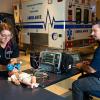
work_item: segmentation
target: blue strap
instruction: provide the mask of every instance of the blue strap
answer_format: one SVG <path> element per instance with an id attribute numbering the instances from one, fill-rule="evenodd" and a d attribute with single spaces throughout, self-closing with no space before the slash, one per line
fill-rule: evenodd
<path id="1" fill-rule="evenodd" d="M 10 71 L 12 71 L 14 69 L 14 65 L 10 64 L 7 65 L 7 70 Z"/>
<path id="2" fill-rule="evenodd" d="M 20 70 L 21 65 L 19 64 L 11 65 L 13 64 L 8 64 L 7 66 L 7 70 L 10 71 L 11 71 L 15 68 L 19 70 Z"/>

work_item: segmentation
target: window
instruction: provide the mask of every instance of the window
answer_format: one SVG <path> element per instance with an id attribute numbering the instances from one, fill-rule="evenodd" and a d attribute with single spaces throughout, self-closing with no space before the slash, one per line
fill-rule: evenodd
<path id="1" fill-rule="evenodd" d="M 85 4 L 85 0 L 82 0 L 82 4 Z"/>
<path id="2" fill-rule="evenodd" d="M 62 2 L 62 0 L 57 0 L 58 2 Z"/>
<path id="3" fill-rule="evenodd" d="M 71 21 L 72 21 L 72 10 L 68 10 L 68 20 Z"/>
<path id="4" fill-rule="evenodd" d="M 81 9 L 80 8 L 76 8 L 76 23 L 79 24 L 81 23 Z"/>
<path id="5" fill-rule="evenodd" d="M 75 0 L 75 3 L 79 3 L 79 0 Z"/>
<path id="6" fill-rule="evenodd" d="M 84 23 L 87 24 L 88 24 L 89 18 L 89 10 L 88 9 L 84 9 Z"/>

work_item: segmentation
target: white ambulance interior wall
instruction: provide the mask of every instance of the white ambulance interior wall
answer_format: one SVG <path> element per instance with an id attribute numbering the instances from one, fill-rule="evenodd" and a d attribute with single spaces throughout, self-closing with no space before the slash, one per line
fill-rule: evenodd
<path id="1" fill-rule="evenodd" d="M 36 25 L 40 24 L 40 25 L 44 23 L 33 23 L 36 22 L 40 22 L 44 21 L 43 18 L 43 13 L 46 8 L 47 7 L 43 4 L 48 1 L 46 0 L 32 0 L 24 2 L 22 4 L 22 18 L 24 25 Z M 44 33 L 43 29 L 41 29 L 29 28 L 29 30 L 26 30 L 27 32 L 32 33 L 41 33 L 39 32 Z M 41 18 L 36 19 L 35 17 L 37 17 L 37 16 L 41 16 Z M 29 22 L 30 23 L 25 23 L 25 22 Z M 49 31 L 44 32 L 46 33 Z M 32 17 L 34 17 L 35 18 L 31 18 Z M 43 8 L 44 6 L 44 10 Z M 45 12 L 46 14 L 46 11 Z"/>
<path id="2" fill-rule="evenodd" d="M 91 25 L 91 16 L 91 12 L 89 6 L 90 5 L 85 5 L 80 2 L 78 3 L 80 4 L 75 4 L 75 1 L 74 3 L 73 1 L 72 6 L 71 8 L 67 8 L 69 6 L 66 6 L 66 12 L 67 11 L 68 11 L 67 9 L 72 10 L 72 21 L 76 21 L 76 8 L 80 8 L 81 10 L 81 23 L 79 24 L 75 24 L 77 23 L 75 22 L 66 22 L 66 24 L 71 25 L 78 25 L 82 24 L 80 25 L 85 25 L 83 22 L 84 16 L 84 9 L 88 9 L 89 11 L 89 21 L 90 23 L 86 24 L 87 25 Z M 90 36 L 91 30 L 90 28 L 78 28 L 76 29 L 74 28 L 70 29 L 66 29 L 66 35 L 68 39 L 67 32 L 68 31 L 72 30 L 70 31 L 72 31 L 71 39 L 74 40 L 86 39 L 90 37 L 87 36 Z M 68 21 L 68 12 L 67 12 L 66 13 L 66 20 Z M 79 32 L 77 34 L 77 31 L 81 31 Z M 88 32 L 85 31 L 89 30 L 88 31 Z"/>
<path id="3" fill-rule="evenodd" d="M 41 2 L 44 0 L 31 0 L 29 1 L 24 1 L 22 4 L 22 8 L 21 13 L 22 17 L 21 15 L 22 22 L 24 26 L 35 25 L 41 24 L 40 25 L 42 24 L 40 23 L 33 23 L 36 22 L 43 22 L 39 19 L 31 18 L 32 17 L 40 16 L 41 14 L 40 10 L 41 12 L 43 5 Z M 39 30 L 36 28 L 23 28 L 21 35 L 21 41 L 22 43 L 26 43 L 29 44 L 30 42 L 30 33 L 34 33 L 32 34 L 36 33 L 38 33 L 42 32 L 40 33 L 44 32 L 40 29 Z M 47 33 L 46 31 L 45 33 Z M 27 40 L 26 38 L 27 36 Z"/>
<path id="4" fill-rule="evenodd" d="M 0 0 L 0 12 L 7 13 L 12 13 L 12 0 Z"/>
<path id="5" fill-rule="evenodd" d="M 73 32 L 75 32 L 74 36 L 74 40 L 83 39 L 88 39 L 91 33 L 91 28 L 81 28 L 83 29 L 79 28 L 81 29 L 75 29 L 75 31 Z M 91 25 L 91 12 L 89 10 L 89 22 L 90 23 L 86 24 L 83 23 L 84 19 L 83 21 L 84 17 L 83 19 L 84 15 L 84 9 L 86 9 L 90 10 L 89 7 L 90 6 L 83 6 L 85 5 L 79 7 L 81 8 L 82 9 L 82 13 L 81 17 L 82 21 L 81 25 Z M 78 33 L 77 34 L 77 30 L 82 30 L 82 32 Z M 85 31 L 89 30 L 88 31 L 88 32 Z M 75 7 L 77 7 L 80 8 L 77 6 Z"/>
<path id="6" fill-rule="evenodd" d="M 76 8 L 80 8 L 82 9 L 82 13 L 81 18 L 83 22 L 84 9 L 86 8 L 89 9 L 89 6 L 85 5 L 86 6 L 82 5 L 79 1 L 79 4 L 75 4 L 75 2 L 71 0 L 63 0 L 60 2 L 57 1 L 59 0 L 31 0 L 27 1 L 24 1 L 22 4 L 22 8 L 20 16 L 22 20 L 23 26 L 27 26 L 28 28 L 27 28 L 23 28 L 21 35 L 23 35 L 23 36 L 20 37 L 25 37 L 24 35 L 26 35 L 27 39 L 22 39 L 23 41 L 21 42 L 26 43 L 30 43 L 30 33 L 36 33 L 38 36 L 38 33 L 44 34 L 48 34 L 48 42 L 49 47 L 64 48 L 65 44 L 65 35 L 68 33 L 66 32 L 70 29 L 66 29 L 65 31 L 65 27 L 61 29 L 62 28 L 54 28 L 55 25 L 61 25 L 65 26 L 65 20 L 66 22 L 66 24 L 70 25 L 75 24 L 76 26 L 76 22 L 67 22 L 69 20 L 65 17 L 68 17 L 69 2 L 72 2 L 72 8 L 69 8 L 73 10 L 73 17 L 72 21 L 75 21 L 76 19 Z M 91 29 L 86 28 L 78 28 L 76 29 L 72 29 L 72 33 L 73 33 L 71 38 L 73 39 L 71 40 L 85 39 L 89 37 Z M 29 24 L 32 27 L 37 25 L 38 27 L 39 25 L 43 27 L 44 28 L 29 28 L 30 27 Z M 52 39 L 52 34 L 55 33 L 56 33 L 56 39 Z M 92 22 L 91 21 L 91 13 L 89 13 L 89 22 Z M 77 31 L 81 31 L 80 30 L 82 31 L 77 33 Z M 84 25 L 83 23 L 80 24 Z M 88 25 L 91 24 L 91 23 L 88 24 Z M 86 31 L 84 32 L 83 32 L 84 30 Z M 88 32 L 85 32 L 87 31 L 88 29 Z"/>
<path id="7" fill-rule="evenodd" d="M 64 46 L 63 45 L 65 39 L 64 35 L 65 37 L 65 31 L 61 29 L 62 30 L 58 29 L 60 30 L 56 29 L 54 29 L 54 25 L 57 24 L 65 24 L 63 23 L 57 23 L 54 21 L 60 21 L 65 20 L 65 0 L 64 0 L 61 2 L 57 2 L 57 0 L 49 0 L 50 1 L 48 5 L 48 0 L 30 0 L 31 1 L 23 2 L 22 5 L 22 20 L 25 26 L 26 25 L 43 25 L 43 28 L 42 29 L 28 28 L 24 29 L 23 34 L 25 33 L 33 33 L 33 34 L 35 33 L 39 34 L 37 33 L 48 34 L 49 36 L 49 46 L 51 47 L 55 46 L 54 47 L 58 45 L 58 49 L 60 45 L 60 48 Z M 53 33 L 56 32 L 58 35 L 58 37 L 60 33 L 63 36 L 54 41 L 53 39 L 52 41 L 51 34 Z M 37 20 L 35 17 L 37 16 L 41 16 L 40 20 L 39 17 Z M 31 16 L 35 18 L 31 19 L 31 17 L 29 20 L 30 15 Z M 29 36 L 30 38 L 29 34 L 28 34 L 28 37 L 27 37 L 29 41 Z M 33 23 L 35 22 L 42 22 L 40 23 Z M 61 44 L 61 45 L 59 44 L 60 42 Z M 30 23 L 27 23 L 28 22 Z"/>
<path id="8" fill-rule="evenodd" d="M 65 19 L 65 1 L 67 0 L 64 0 L 60 2 L 59 2 L 56 0 L 52 1 L 52 4 L 49 4 L 48 7 L 49 12 L 50 19 L 49 19 L 48 17 L 49 27 L 49 31 L 48 29 L 49 35 L 49 47 L 57 48 L 62 49 L 64 48 L 65 44 L 64 45 L 65 41 L 65 28 L 54 28 L 55 25 L 63 25 L 64 27 L 65 21 L 64 23 Z M 50 21 L 51 18 L 51 20 L 53 24 L 53 26 L 51 26 Z M 53 34 L 56 34 L 55 39 L 53 38 Z M 54 21 L 53 19 L 54 16 Z"/>
<path id="9" fill-rule="evenodd" d="M 25 30 L 22 29 L 19 34 L 19 40 L 20 38 L 19 42 L 20 40 L 20 44 L 30 44 L 30 34 L 28 33 L 28 29 L 23 29 Z"/>

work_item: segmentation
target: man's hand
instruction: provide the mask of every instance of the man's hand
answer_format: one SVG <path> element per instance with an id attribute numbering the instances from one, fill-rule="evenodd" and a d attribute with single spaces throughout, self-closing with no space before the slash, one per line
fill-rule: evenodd
<path id="1" fill-rule="evenodd" d="M 97 71 L 94 69 L 90 66 L 89 67 L 90 62 L 88 61 L 82 61 L 84 62 L 77 63 L 76 66 L 77 68 L 81 69 L 87 73 L 95 73 Z"/>
<path id="2" fill-rule="evenodd" d="M 88 65 L 91 63 L 88 61 L 84 61 L 81 63 Z"/>
<path id="3" fill-rule="evenodd" d="M 85 71 L 87 73 L 95 73 L 97 71 L 90 66 L 85 64 L 84 65 L 83 63 L 82 70 Z"/>

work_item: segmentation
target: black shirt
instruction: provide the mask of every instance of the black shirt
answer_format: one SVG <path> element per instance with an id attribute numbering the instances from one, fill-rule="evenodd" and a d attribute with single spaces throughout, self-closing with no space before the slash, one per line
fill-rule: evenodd
<path id="1" fill-rule="evenodd" d="M 0 47 L 0 64 L 3 65 L 7 65 L 9 62 L 11 58 L 15 58 L 19 56 L 19 51 L 18 46 L 16 42 L 9 41 L 6 46 L 5 48 Z"/>

